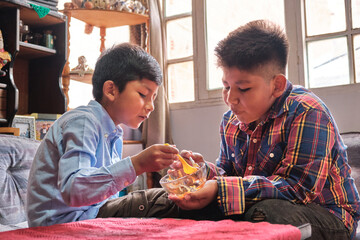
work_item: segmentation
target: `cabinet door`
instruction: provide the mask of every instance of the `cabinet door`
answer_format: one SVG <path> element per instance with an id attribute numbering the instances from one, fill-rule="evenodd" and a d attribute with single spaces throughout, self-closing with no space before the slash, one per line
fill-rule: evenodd
<path id="1" fill-rule="evenodd" d="M 0 105 L 0 126 L 10 126 L 15 113 L 21 115 L 36 113 L 46 113 L 61 114 L 66 111 L 66 100 L 62 90 L 61 74 L 66 61 L 67 49 L 67 21 L 65 16 L 53 11 L 41 19 L 34 10 L 26 3 L 20 5 L 12 3 L 8 1 L 4 1 L 0 3 L 0 29 L 2 30 L 5 41 L 5 49 L 12 54 L 12 61 L 4 69 L 7 73 L 5 77 L 0 77 L 0 90 L 5 91 L 5 102 L 6 108 L 2 109 L 4 104 Z M 41 36 L 39 41 L 33 41 L 20 39 L 20 21 L 22 21 L 23 25 L 27 25 L 30 32 L 29 36 Z M 45 43 L 45 33 L 51 32 L 54 39 L 53 47 L 49 47 Z"/>
<path id="2" fill-rule="evenodd" d="M 18 41 L 18 29 L 20 13 L 19 9 L 15 8 L 5 7 L 4 8 L 0 7 L 0 29 L 2 33 L 4 45 L 4 50 L 10 53 L 12 58 L 10 62 L 5 65 L 1 70 L 5 72 L 6 76 L 0 76 L 0 90 L 1 94 L 0 99 L 1 102 L 0 107 L 0 126 L 3 127 L 11 126 L 12 120 L 18 108 L 18 91 L 14 83 L 13 75 L 13 71 L 14 59 L 17 53 L 19 48 Z"/>

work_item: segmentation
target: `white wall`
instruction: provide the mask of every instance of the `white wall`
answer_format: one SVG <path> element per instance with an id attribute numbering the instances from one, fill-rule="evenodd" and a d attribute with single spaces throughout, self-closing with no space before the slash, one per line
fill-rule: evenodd
<path id="1" fill-rule="evenodd" d="M 225 104 L 211 107 L 205 107 L 186 109 L 171 110 L 170 114 L 171 124 L 171 128 L 174 142 L 179 150 L 185 149 L 201 153 L 204 157 L 204 159 L 211 162 L 215 162 L 219 154 L 220 147 L 220 141 L 219 128 L 222 115 L 227 111 L 228 107 Z"/>
<path id="2" fill-rule="evenodd" d="M 220 123 L 223 113 L 227 111 L 227 107 L 224 105 L 221 106 L 203 107 L 188 109 L 181 109 L 171 110 L 170 116 L 172 133 L 174 142 L 180 150 L 185 149 L 195 151 L 201 153 L 207 161 L 214 162 L 218 156 L 220 143 L 219 128 Z M 328 106 L 334 117 L 341 133 L 357 131 L 360 132 L 360 84 L 353 85 L 313 90 L 326 104 Z"/>

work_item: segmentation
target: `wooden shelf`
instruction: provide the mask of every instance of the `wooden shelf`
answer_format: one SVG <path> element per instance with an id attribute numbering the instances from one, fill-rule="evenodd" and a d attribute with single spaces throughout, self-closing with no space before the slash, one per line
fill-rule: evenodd
<path id="1" fill-rule="evenodd" d="M 92 84 L 92 78 L 93 74 L 83 74 L 85 75 L 81 76 L 80 75 L 75 73 L 75 74 L 70 73 L 70 79 L 73 80 L 78 81 L 83 83 Z"/>
<path id="2" fill-rule="evenodd" d="M 143 141 L 133 140 L 124 140 L 123 143 L 126 144 L 143 144 Z"/>
<path id="3" fill-rule="evenodd" d="M 30 7 L 30 4 L 24 1 L 20 0 L 1 0 L 0 3 L 0 7 L 13 7 L 15 6 L 19 8 L 21 12 L 21 19 L 23 20 L 23 24 L 31 25 L 32 27 L 45 26 L 49 26 L 57 24 L 60 24 L 64 22 L 66 18 L 65 16 L 54 11 L 50 11 L 49 14 L 42 18 L 39 18 L 38 14 Z"/>
<path id="4" fill-rule="evenodd" d="M 59 12 L 69 12 L 72 17 L 99 28 L 109 28 L 122 26 L 129 25 L 136 25 L 148 22 L 149 16 L 135 13 L 120 11 L 112 10 L 90 9 L 66 9 Z"/>
<path id="5" fill-rule="evenodd" d="M 57 54 L 55 49 L 51 49 L 46 47 L 34 44 L 22 42 L 19 42 L 20 47 L 19 56 L 26 59 L 32 59 L 49 56 Z"/>

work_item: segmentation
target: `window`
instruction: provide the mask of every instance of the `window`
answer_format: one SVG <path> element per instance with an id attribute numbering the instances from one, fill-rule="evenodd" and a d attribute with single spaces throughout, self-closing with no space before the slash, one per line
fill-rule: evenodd
<path id="1" fill-rule="evenodd" d="M 360 82 L 359 75 L 359 59 L 359 36 L 360 32 L 359 25 L 359 18 L 354 16 L 359 16 L 360 2 L 359 0 L 346 1 L 342 0 L 331 0 L 333 1 L 321 0 L 314 1 L 308 0 L 304 0 L 305 12 L 304 16 L 305 24 L 305 40 L 307 60 L 306 86 L 310 88 L 324 87 L 342 85 Z"/>
<path id="2" fill-rule="evenodd" d="M 222 1 L 220 5 L 218 0 L 206 0 L 206 15 L 207 37 L 207 57 L 208 59 L 207 66 L 209 74 L 208 73 L 207 89 L 212 90 L 222 88 L 222 71 L 216 68 L 215 61 L 216 63 L 216 58 L 214 54 L 214 50 L 218 42 L 223 39 L 232 31 L 244 24 L 250 21 L 260 19 L 268 19 L 276 23 L 285 28 L 284 13 L 284 5 L 283 0 L 274 0 L 270 1 L 266 0 L 262 0 L 250 1 L 246 0 L 228 1 Z"/>
<path id="3" fill-rule="evenodd" d="M 200 103 L 198 102 L 211 103 L 218 102 L 222 103 L 221 96 L 222 80 L 222 71 L 216 67 L 216 59 L 214 55 L 214 51 L 216 44 L 230 32 L 246 22 L 262 18 L 266 18 L 276 22 L 285 28 L 284 13 L 284 5 L 283 0 L 275 0 L 271 1 L 265 0 L 249 1 L 245 0 L 229 1 L 222 1 L 221 4 L 216 0 L 186 1 L 164 0 L 163 3 L 166 37 L 167 41 L 166 74 L 169 102 L 174 104 L 187 102 Z"/>
<path id="4" fill-rule="evenodd" d="M 277 23 L 285 29 L 289 38 L 290 44 L 289 62 L 287 72 L 288 79 L 295 84 L 300 84 L 310 88 L 326 87 L 352 84 L 360 82 L 360 17 L 360 0 L 307 0 L 297 1 L 275 0 L 256 0 L 252 1 L 238 0 L 217 1 L 213 0 L 188 0 L 184 1 L 168 0 L 163 0 L 164 18 L 166 28 L 168 53 L 166 57 L 166 64 L 165 77 L 172 109 L 204 105 L 222 104 L 221 93 L 221 72 L 216 66 L 215 62 L 214 49 L 218 41 L 226 37 L 228 33 L 246 22 L 257 19 L 268 19 Z"/>
<path id="5" fill-rule="evenodd" d="M 194 83 L 193 43 L 192 12 L 191 0 L 184 0 L 180 1 L 176 0 L 165 0 L 163 3 L 165 4 L 164 9 L 166 32 L 167 45 L 166 68 L 167 77 L 169 102 L 173 103 L 182 102 L 194 101 L 195 98 Z"/>

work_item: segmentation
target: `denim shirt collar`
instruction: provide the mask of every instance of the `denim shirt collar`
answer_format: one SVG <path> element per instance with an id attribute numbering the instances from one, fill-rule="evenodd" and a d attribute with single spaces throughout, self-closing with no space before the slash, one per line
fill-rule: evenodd
<path id="1" fill-rule="evenodd" d="M 115 124 L 108 113 L 102 105 L 98 102 L 94 100 L 91 100 L 88 105 L 93 109 L 94 114 L 102 124 L 102 125 L 104 132 L 105 137 L 110 138 L 118 137 L 122 137 L 123 135 L 123 130 L 120 125 L 115 126 Z"/>

